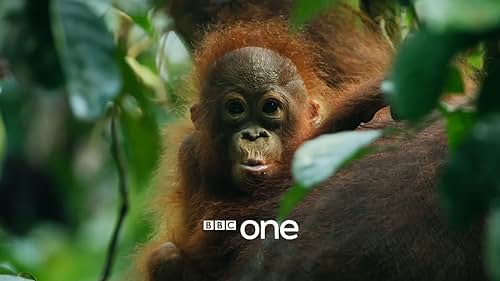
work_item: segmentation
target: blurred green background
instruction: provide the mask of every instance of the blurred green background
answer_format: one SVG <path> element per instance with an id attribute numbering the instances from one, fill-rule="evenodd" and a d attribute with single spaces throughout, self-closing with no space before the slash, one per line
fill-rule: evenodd
<path id="1" fill-rule="evenodd" d="M 145 212 L 151 177 L 159 155 L 161 126 L 175 118 L 183 105 L 178 84 L 191 68 L 191 56 L 183 41 L 172 28 L 172 19 L 164 10 L 162 1 L 59 1 L 4 0 L 0 4 L 0 160 L 2 164 L 0 180 L 0 274 L 28 272 L 39 280 L 96 280 L 101 273 L 107 248 L 117 216 L 120 202 L 117 170 L 111 154 L 110 107 L 119 108 L 120 142 L 124 150 L 130 187 L 130 210 L 120 237 L 114 273 L 130 267 L 134 246 L 146 239 L 151 230 Z"/>

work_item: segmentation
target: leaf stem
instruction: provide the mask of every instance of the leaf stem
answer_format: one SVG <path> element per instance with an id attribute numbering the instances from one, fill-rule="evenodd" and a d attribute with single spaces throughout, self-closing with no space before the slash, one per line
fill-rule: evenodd
<path id="1" fill-rule="evenodd" d="M 111 273 L 117 246 L 119 235 L 121 230 L 129 208 L 128 190 L 129 190 L 127 178 L 128 178 L 125 160 L 123 154 L 119 141 L 118 122 L 117 120 L 118 116 L 118 109 L 116 105 L 113 104 L 111 118 L 111 152 L 117 167 L 119 181 L 118 186 L 121 203 L 118 216 L 108 248 L 106 259 L 99 281 L 106 281 L 109 277 Z"/>

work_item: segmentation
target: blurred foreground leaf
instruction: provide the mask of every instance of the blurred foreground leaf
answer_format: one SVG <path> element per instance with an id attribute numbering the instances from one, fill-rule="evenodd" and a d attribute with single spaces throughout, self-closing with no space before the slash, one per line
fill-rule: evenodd
<path id="1" fill-rule="evenodd" d="M 3 262 L 1 263 L 0 264 L 0 276 L 3 275 L 15 275 L 16 273 L 16 271 L 12 265 L 8 263 Z"/>
<path id="2" fill-rule="evenodd" d="M 353 131 L 322 135 L 301 145 L 294 155 L 292 166 L 292 172 L 296 182 L 305 188 L 310 188 L 324 181 L 337 172 L 347 160 L 348 160 L 360 150 L 370 144 L 382 135 L 381 131 L 377 130 L 366 130 L 364 131 Z"/>
<path id="3" fill-rule="evenodd" d="M 282 198 L 278 213 L 278 219 L 282 220 L 288 215 L 296 204 L 315 186 L 323 182 L 332 176 L 363 149 L 382 135 L 382 132 L 378 130 L 368 130 L 364 131 L 357 131 L 343 132 L 332 134 L 327 134 L 306 142 L 298 148 L 294 156 L 292 167 L 292 173 L 296 183 Z"/>
<path id="4" fill-rule="evenodd" d="M 475 123 L 476 119 L 476 113 L 472 111 L 461 110 L 457 110 L 446 113 L 446 128 L 448 139 L 448 143 L 451 150 L 456 150 L 462 142 L 464 138 L 468 136 L 470 131 Z"/>
<path id="5" fill-rule="evenodd" d="M 500 1 L 496 0 L 476 0 L 472 1 L 468 0 L 414 0 L 415 7 L 420 18 L 431 28 L 437 31 L 449 30 L 456 31 L 474 31 L 479 32 L 499 27 L 500 23 Z"/>
<path id="6" fill-rule="evenodd" d="M 392 92 L 387 93 L 394 111 L 399 118 L 416 121 L 433 110 L 438 103 L 439 97 L 445 89 L 446 83 L 449 79 L 457 76 L 449 73 L 450 69 L 449 64 L 451 59 L 457 51 L 467 46 L 468 38 L 462 35 L 456 34 L 435 34 L 425 30 L 421 30 L 403 43 L 400 51 L 396 59 L 392 75 Z M 452 85 L 452 88 L 461 88 L 461 85 Z"/>
<path id="7" fill-rule="evenodd" d="M 23 278 L 21 277 L 6 275 L 0 275 L 0 281 L 31 281 L 33 280 Z"/>
<path id="8" fill-rule="evenodd" d="M 453 227 L 464 228 L 474 221 L 486 213 L 492 200 L 500 194 L 500 161 L 500 141 L 500 115 L 496 114 L 476 123 L 469 136 L 458 148 L 452 155 L 450 160 L 444 170 L 439 186 L 439 190 L 443 208 Z"/>
<path id="9" fill-rule="evenodd" d="M 125 59 L 127 63 L 139 78 L 141 79 L 142 83 L 155 91 L 155 96 L 165 98 L 167 95 L 164 83 L 159 75 L 151 70 L 147 67 L 140 64 L 135 58 L 127 57 Z"/>
<path id="10" fill-rule="evenodd" d="M 310 191 L 310 189 L 299 185 L 300 184 L 294 184 L 281 199 L 277 216 L 277 220 L 280 222 L 284 221 L 293 209 Z"/>
<path id="11" fill-rule="evenodd" d="M 151 0 L 112 0 L 112 4 L 129 15 L 133 17 L 139 16 L 145 16 L 151 8 Z"/>
<path id="12" fill-rule="evenodd" d="M 61 59 L 71 106 L 74 114 L 79 118 L 87 120 L 97 119 L 104 113 L 107 103 L 117 96 L 122 84 L 121 76 L 115 60 L 115 47 L 111 33 L 107 29 L 105 23 L 84 2 L 75 0 L 53 0 L 51 9 L 54 35 L 57 49 Z"/>

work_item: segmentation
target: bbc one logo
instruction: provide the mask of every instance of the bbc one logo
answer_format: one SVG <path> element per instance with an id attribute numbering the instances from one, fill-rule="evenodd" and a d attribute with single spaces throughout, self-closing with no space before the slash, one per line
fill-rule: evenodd
<path id="1" fill-rule="evenodd" d="M 244 220 L 239 227 L 239 231 L 242 237 L 247 240 L 253 240 L 258 238 L 262 239 L 266 239 L 266 234 L 268 230 L 272 228 L 272 231 L 274 239 L 278 239 L 293 240 L 298 238 L 299 227 L 298 223 L 292 220 L 286 220 L 280 224 L 274 220 L 267 220 L 258 222 L 254 220 Z M 236 220 L 203 220 L 203 231 L 236 231 L 238 228 Z"/>

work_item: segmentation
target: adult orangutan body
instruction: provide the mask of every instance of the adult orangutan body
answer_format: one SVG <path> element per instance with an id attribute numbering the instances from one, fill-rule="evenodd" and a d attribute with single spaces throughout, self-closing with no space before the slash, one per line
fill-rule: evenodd
<path id="1" fill-rule="evenodd" d="M 320 66 L 324 57 L 316 53 L 317 48 L 300 35 L 292 35 L 280 18 L 258 22 L 236 23 L 216 28 L 206 36 L 196 54 L 196 67 L 198 86 L 198 100 L 191 110 L 191 118 L 195 128 L 188 133 L 179 150 L 178 159 L 178 182 L 165 193 L 159 203 L 159 228 L 153 240 L 142 250 L 140 266 L 146 281 L 182 280 L 483 280 L 478 231 L 463 235 L 449 233 L 440 215 L 434 190 L 436 172 L 446 154 L 446 138 L 439 124 L 433 124 L 412 138 L 401 135 L 382 139 L 376 144 L 384 146 L 391 145 L 399 148 L 373 154 L 359 160 L 316 189 L 298 205 L 290 217 L 301 225 L 297 240 L 244 240 L 237 231 L 202 231 L 202 220 L 229 219 L 238 221 L 274 219 L 280 197 L 291 185 L 290 164 L 294 151 L 305 141 L 322 133 L 355 128 L 362 122 L 368 121 L 383 105 L 378 86 L 383 77 L 383 72 L 368 68 L 373 73 L 350 73 L 347 68 L 325 74 Z M 370 43 L 384 44 L 374 38 Z M 385 46 L 375 45 L 374 49 L 381 50 Z M 346 33 L 335 36 L 354 36 Z"/>

